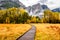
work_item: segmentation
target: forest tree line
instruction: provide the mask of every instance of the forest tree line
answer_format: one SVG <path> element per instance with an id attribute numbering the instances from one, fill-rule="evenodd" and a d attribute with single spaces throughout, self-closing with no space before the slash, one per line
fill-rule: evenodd
<path id="1" fill-rule="evenodd" d="M 24 23 L 22 24 L 27 23 L 60 23 L 60 15 L 59 17 L 60 13 L 58 12 L 53 12 L 49 10 L 45 10 L 44 13 L 44 17 L 42 18 L 37 17 L 39 16 L 28 16 L 30 15 L 26 12 L 27 11 L 22 8 L 10 8 L 8 9 L 0 10 L 0 23 L 11 24 L 17 24 Z"/>

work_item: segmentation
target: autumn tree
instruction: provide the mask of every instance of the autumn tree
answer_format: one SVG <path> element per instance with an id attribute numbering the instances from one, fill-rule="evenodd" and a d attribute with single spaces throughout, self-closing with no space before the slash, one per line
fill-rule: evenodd
<path id="1" fill-rule="evenodd" d="M 59 17 L 59 13 L 57 12 L 53 12 L 49 10 L 45 10 L 44 13 L 44 22 L 47 23 L 59 23 L 60 22 Z"/>

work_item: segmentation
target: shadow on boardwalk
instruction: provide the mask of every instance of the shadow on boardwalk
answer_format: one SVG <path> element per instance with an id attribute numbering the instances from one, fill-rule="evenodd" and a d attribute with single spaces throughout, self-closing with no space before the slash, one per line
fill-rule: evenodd
<path id="1" fill-rule="evenodd" d="M 36 29 L 32 24 L 32 28 L 26 33 L 21 37 L 20 37 L 16 40 L 34 40 Z"/>

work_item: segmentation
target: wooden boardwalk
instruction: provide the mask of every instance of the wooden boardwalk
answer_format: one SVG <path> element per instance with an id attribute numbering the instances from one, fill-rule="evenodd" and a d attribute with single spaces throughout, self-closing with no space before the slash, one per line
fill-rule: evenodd
<path id="1" fill-rule="evenodd" d="M 21 37 L 20 37 L 16 40 L 34 40 L 36 29 L 33 25 L 32 28 L 26 33 Z"/>

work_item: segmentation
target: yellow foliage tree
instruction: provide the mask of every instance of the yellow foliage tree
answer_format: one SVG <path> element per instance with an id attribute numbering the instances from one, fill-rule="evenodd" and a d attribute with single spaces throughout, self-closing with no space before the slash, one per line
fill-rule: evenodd
<path id="1" fill-rule="evenodd" d="M 36 23 L 36 17 L 34 15 L 31 19 L 31 21 L 32 23 Z"/>
<path id="2" fill-rule="evenodd" d="M 53 12 L 49 10 L 45 10 L 44 13 L 44 22 L 46 22 L 51 23 L 49 22 L 54 23 L 56 23 L 60 21 L 59 18 L 59 13 L 57 12 Z"/>

